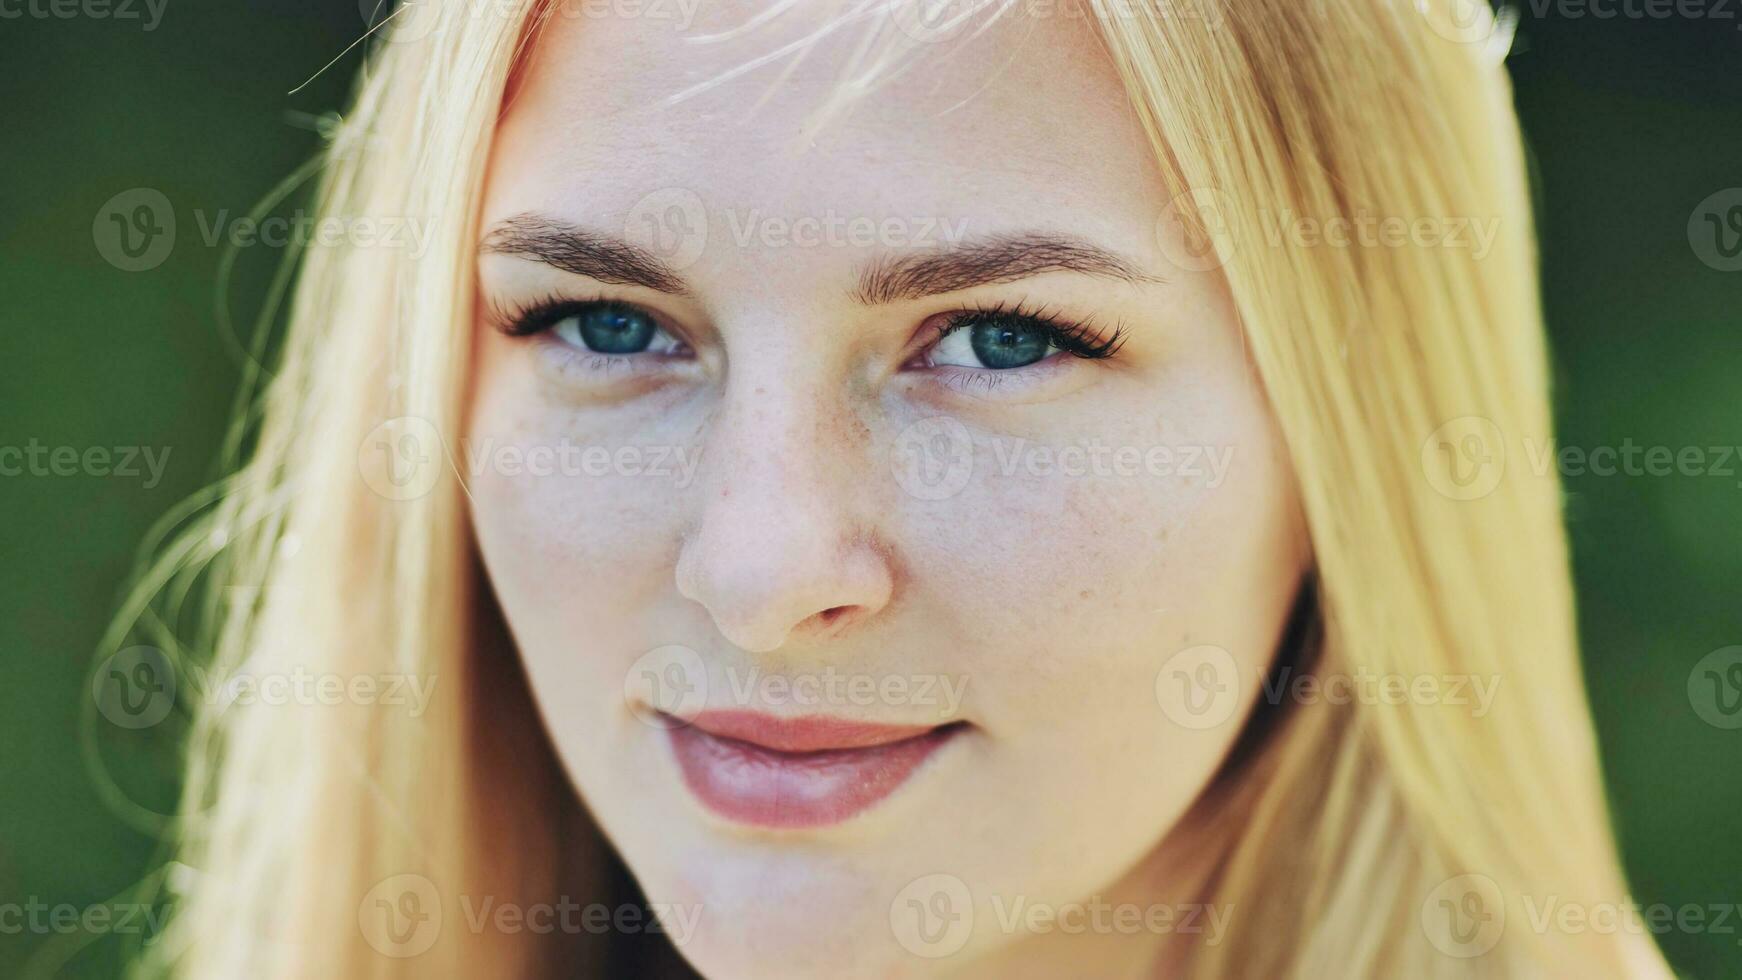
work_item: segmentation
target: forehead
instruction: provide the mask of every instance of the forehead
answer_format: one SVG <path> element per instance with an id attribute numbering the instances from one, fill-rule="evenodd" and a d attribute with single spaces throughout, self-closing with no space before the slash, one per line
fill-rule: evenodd
<path id="1" fill-rule="evenodd" d="M 970 236 L 1021 230 L 1065 230 L 1146 256 L 1163 189 L 1150 149 L 1088 13 L 1067 3 L 1017 4 L 1000 18 L 977 15 L 965 28 L 910 45 L 879 73 L 870 67 L 889 40 L 931 35 L 871 5 L 802 0 L 789 6 L 668 0 L 630 5 L 561 0 L 533 46 L 523 79 L 505 113 L 496 141 L 485 205 L 486 221 L 530 210 L 609 227 L 648 197 L 678 189 L 741 230 L 774 220 L 901 221 L 911 234 L 934 218 Z M 813 126 L 832 98 L 842 107 Z"/>

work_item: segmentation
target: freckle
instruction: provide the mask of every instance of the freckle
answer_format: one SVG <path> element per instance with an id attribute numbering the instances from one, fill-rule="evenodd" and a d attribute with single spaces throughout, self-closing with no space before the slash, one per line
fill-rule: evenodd
<path id="1" fill-rule="evenodd" d="M 1079 598 L 1085 600 L 1092 598 L 1092 590 L 1082 590 L 1079 594 Z"/>

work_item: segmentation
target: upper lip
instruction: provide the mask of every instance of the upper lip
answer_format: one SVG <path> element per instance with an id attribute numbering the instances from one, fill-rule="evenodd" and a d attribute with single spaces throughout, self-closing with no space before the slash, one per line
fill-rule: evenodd
<path id="1" fill-rule="evenodd" d="M 751 710 L 710 710 L 680 720 L 712 736 L 735 740 L 782 752 L 796 753 L 869 748 L 903 741 L 923 735 L 939 727 L 932 725 L 890 725 L 823 715 L 781 717 Z"/>

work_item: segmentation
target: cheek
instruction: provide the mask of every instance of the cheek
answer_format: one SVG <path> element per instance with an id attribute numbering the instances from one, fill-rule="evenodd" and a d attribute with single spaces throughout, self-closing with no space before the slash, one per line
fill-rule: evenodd
<path id="1" fill-rule="evenodd" d="M 1182 389 L 1158 410 L 1124 416 L 1141 419 L 1020 440 L 996 439 L 978 449 L 974 479 L 929 521 L 906 534 L 917 574 L 934 584 L 921 590 L 930 622 L 949 625 L 958 669 L 970 677 L 967 702 L 1031 765 L 1070 786 L 1063 798 L 1125 809 L 1138 835 L 1144 822 L 1182 811 L 1231 745 L 1254 701 L 1300 577 L 1291 487 L 1261 395 L 1233 372 L 1226 381 Z M 1176 653 L 1205 644 L 1223 649 L 1233 666 L 1227 714 L 1207 723 L 1177 711 L 1164 674 Z"/>
<path id="2" fill-rule="evenodd" d="M 555 405 L 536 394 L 537 381 L 507 356 L 485 356 L 479 370 L 467 436 L 456 463 L 466 468 L 474 524 L 490 579 L 525 653 L 533 655 L 554 649 L 572 651 L 579 638 L 598 650 L 628 650 L 632 658 L 647 631 L 643 618 L 669 590 L 687 495 L 696 475 L 696 447 L 672 425 Z"/>
<path id="3" fill-rule="evenodd" d="M 1263 667 L 1300 573 L 1288 475 L 1261 400 L 1240 381 L 1181 394 L 1179 405 L 1140 420 L 1031 437 L 977 434 L 973 477 L 960 492 L 942 503 L 908 502 L 902 534 L 918 585 L 914 602 L 926 606 L 929 619 L 959 626 L 962 655 L 981 659 L 982 674 L 1039 709 L 1061 692 L 1101 696 L 1124 690 L 1144 670 L 1153 678 L 1160 657 L 1197 643 L 1227 648 L 1248 676 Z"/>
<path id="4" fill-rule="evenodd" d="M 1000 815 L 951 842 L 951 866 L 974 870 L 989 888 L 1065 902 L 1112 881 L 1167 834 L 1214 775 L 1259 694 L 1259 682 L 1298 583 L 1291 491 L 1262 400 L 1236 373 L 1228 381 L 1178 389 L 1161 408 L 1099 416 L 1136 420 L 1057 430 L 999 444 L 978 439 L 973 479 L 948 501 L 903 503 L 900 535 L 915 586 L 908 615 L 937 657 L 967 681 L 965 704 L 989 736 L 985 767 L 960 788 L 976 811 Z M 1239 667 L 1227 713 L 1210 719 L 1178 712 L 1162 687 L 1171 658 L 1200 643 L 1220 646 Z M 1011 854 L 1050 855 L 1045 862 L 1010 862 Z"/>

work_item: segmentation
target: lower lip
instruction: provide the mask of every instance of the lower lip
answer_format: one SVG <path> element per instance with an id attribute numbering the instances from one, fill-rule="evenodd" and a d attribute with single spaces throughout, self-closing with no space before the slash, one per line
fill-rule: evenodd
<path id="1" fill-rule="evenodd" d="M 960 726 L 944 726 L 904 740 L 866 747 L 789 752 L 711 734 L 690 724 L 667 730 L 685 785 L 708 810 L 725 819 L 752 826 L 787 829 L 825 826 L 843 822 L 869 809 L 898 790 L 929 757 L 961 731 Z"/>

